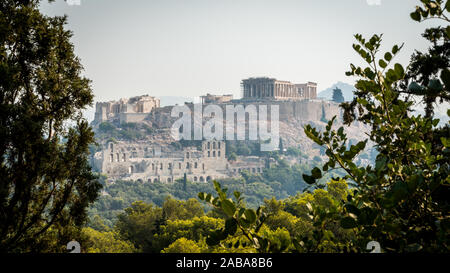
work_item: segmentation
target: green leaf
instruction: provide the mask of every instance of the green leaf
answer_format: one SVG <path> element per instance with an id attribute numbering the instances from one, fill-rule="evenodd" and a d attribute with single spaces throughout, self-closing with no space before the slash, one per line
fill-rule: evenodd
<path id="1" fill-rule="evenodd" d="M 205 201 L 209 203 L 211 203 L 211 201 L 213 198 L 211 194 L 207 194 L 205 198 Z"/>
<path id="2" fill-rule="evenodd" d="M 411 13 L 410 16 L 412 19 L 419 22 L 421 20 L 421 16 L 420 12 L 416 10 L 416 11 Z"/>
<path id="3" fill-rule="evenodd" d="M 206 194 L 204 192 L 200 192 L 198 195 L 198 198 L 201 200 L 205 200 L 205 198 Z"/>
<path id="4" fill-rule="evenodd" d="M 361 151 L 365 149 L 367 142 L 367 140 L 363 141 L 361 141 L 356 144 L 358 145 L 356 145 L 359 151 Z"/>
<path id="5" fill-rule="evenodd" d="M 234 193 L 235 198 L 238 199 L 240 198 L 241 194 L 240 192 L 236 191 Z"/>
<path id="6" fill-rule="evenodd" d="M 343 217 L 345 218 L 341 219 L 341 227 L 345 229 L 349 229 L 354 228 L 357 226 L 357 223 L 355 219 L 351 217 L 347 216 L 349 217 Z"/>
<path id="7" fill-rule="evenodd" d="M 392 49 L 392 54 L 396 55 L 398 52 L 400 50 L 398 45 L 394 45 Z"/>
<path id="8" fill-rule="evenodd" d="M 403 78 L 404 74 L 404 68 L 399 64 L 397 62 L 394 66 L 394 70 L 398 78 L 399 79 Z"/>
<path id="9" fill-rule="evenodd" d="M 304 174 L 302 176 L 304 181 L 308 184 L 314 184 L 316 182 L 314 178 L 311 176 Z"/>
<path id="10" fill-rule="evenodd" d="M 246 220 L 250 223 L 254 223 L 256 220 L 256 214 L 253 209 L 249 209 L 245 210 L 244 214 L 246 218 Z"/>
<path id="11" fill-rule="evenodd" d="M 389 195 L 390 195 L 392 199 L 391 200 L 394 204 L 405 199 L 408 195 L 408 190 L 407 185 L 405 182 L 399 181 L 392 186 L 392 188 L 388 194 Z"/>
<path id="12" fill-rule="evenodd" d="M 323 145 L 323 142 L 312 132 L 314 132 L 313 130 L 315 129 L 311 129 L 310 126 L 308 126 L 304 128 L 304 131 L 308 138 L 309 138 L 319 145 Z"/>
<path id="13" fill-rule="evenodd" d="M 208 245 L 209 246 L 215 246 L 219 244 L 222 236 L 222 232 L 219 230 L 215 230 L 217 231 L 214 231 L 207 237 L 206 242 Z"/>
<path id="14" fill-rule="evenodd" d="M 236 233 L 237 229 L 237 223 L 236 219 L 232 218 L 230 218 L 225 221 L 225 232 L 228 234 L 232 236 Z"/>
<path id="15" fill-rule="evenodd" d="M 352 204 L 346 204 L 345 207 L 348 212 L 354 214 L 358 216 L 360 214 L 360 210 L 355 206 Z M 352 197 L 349 194 L 350 198 Z M 348 196 L 347 199 L 349 198 Z"/>
<path id="16" fill-rule="evenodd" d="M 386 166 L 387 160 L 387 158 L 383 156 L 384 157 L 378 157 L 376 160 L 375 165 L 375 169 L 378 171 L 383 171 Z"/>
<path id="17" fill-rule="evenodd" d="M 389 62 L 390 61 L 392 60 L 392 54 L 388 52 L 386 52 L 384 56 L 384 59 Z"/>
<path id="18" fill-rule="evenodd" d="M 439 124 L 440 120 L 441 119 L 433 119 L 432 121 L 433 127 L 435 127 Z"/>
<path id="19" fill-rule="evenodd" d="M 224 212 L 229 216 L 233 216 L 236 210 L 234 203 L 227 199 L 225 199 L 221 201 L 221 207 Z"/>
<path id="20" fill-rule="evenodd" d="M 217 192 L 222 192 L 221 188 L 220 183 L 214 180 L 213 183 L 215 188 Z"/>
<path id="21" fill-rule="evenodd" d="M 385 68 L 387 67 L 387 64 L 384 60 L 380 59 L 379 62 L 380 67 L 384 69 Z"/>
<path id="22" fill-rule="evenodd" d="M 236 242 L 233 246 L 234 248 L 238 248 L 240 245 L 240 241 L 239 240 L 237 241 Z"/>
<path id="23" fill-rule="evenodd" d="M 450 71 L 447 67 L 447 69 L 443 69 L 441 73 L 441 76 L 440 77 L 446 88 L 449 89 L 450 87 Z"/>
<path id="24" fill-rule="evenodd" d="M 315 167 L 312 171 L 312 176 L 314 179 L 318 179 L 322 178 L 322 174 L 320 169 L 317 167 Z"/>
<path id="25" fill-rule="evenodd" d="M 449 138 L 441 137 L 440 139 L 441 141 L 445 148 L 446 146 L 446 148 L 450 147 L 450 140 Z"/>
<path id="26" fill-rule="evenodd" d="M 239 213 L 238 211 L 238 216 L 239 218 L 244 214 L 245 210 L 245 208 L 240 208 Z"/>

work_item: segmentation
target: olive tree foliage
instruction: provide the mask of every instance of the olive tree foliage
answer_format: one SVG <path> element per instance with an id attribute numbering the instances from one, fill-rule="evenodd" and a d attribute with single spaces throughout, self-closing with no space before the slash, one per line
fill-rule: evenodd
<path id="1" fill-rule="evenodd" d="M 81 234 L 81 227 L 87 219 L 86 207 L 96 199 L 101 186 L 94 176 L 88 163 L 88 147 L 94 140 L 94 136 L 86 120 L 82 117 L 81 110 L 92 103 L 93 95 L 89 80 L 81 75 L 83 70 L 70 39 L 73 33 L 65 29 L 67 17 L 51 17 L 43 15 L 39 10 L 39 0 L 2 0 L 0 4 L 0 193 L 0 252 L 22 252 L 65 251 L 66 244 Z"/>
<path id="2" fill-rule="evenodd" d="M 359 167 L 354 164 L 354 159 L 365 147 L 368 139 L 346 149 L 347 137 L 343 127 L 333 131 L 334 118 L 323 133 L 310 126 L 305 126 L 305 132 L 309 138 L 326 149 L 326 154 L 329 159 L 321 169 L 317 168 L 313 169 L 311 175 L 304 175 L 305 180 L 312 185 L 325 172 L 333 168 L 342 168 L 346 173 L 345 179 L 354 183 L 356 187 L 352 195 L 348 196 L 344 213 L 340 220 L 342 227 L 356 231 L 358 239 L 349 245 L 357 250 L 363 249 L 370 240 L 378 241 L 385 252 L 401 252 L 419 251 L 434 252 L 449 252 L 449 227 L 450 223 L 449 188 L 449 126 L 437 127 L 439 120 L 433 118 L 433 110 L 438 99 L 444 101 L 448 99 L 450 85 L 449 50 L 450 26 L 427 29 L 423 36 L 433 44 L 427 53 L 416 52 L 412 57 L 411 62 L 406 71 L 399 63 L 392 64 L 394 58 L 400 51 L 402 46 L 395 45 L 384 54 L 381 50 L 382 35 L 374 35 L 368 40 L 359 35 L 355 35 L 357 42 L 353 47 L 366 63 L 366 68 L 353 65 L 347 75 L 357 77 L 355 99 L 350 103 L 341 104 L 344 110 L 344 120 L 347 125 L 356 120 L 369 126 L 368 138 L 374 143 L 379 153 L 374 166 Z M 422 4 L 411 14 L 411 18 L 418 21 L 434 18 L 446 22 L 450 22 L 447 16 L 450 11 L 450 2 L 421 0 Z M 425 116 L 413 115 L 411 108 L 419 97 L 424 103 Z"/>
<path id="3" fill-rule="evenodd" d="M 438 127 L 439 120 L 433 118 L 435 102 L 448 100 L 450 84 L 449 51 L 450 26 L 427 29 L 423 36 L 433 44 L 427 53 L 415 52 L 406 70 L 401 64 L 392 62 L 403 46 L 395 44 L 390 50 L 383 52 L 381 48 L 382 35 L 373 35 L 369 40 L 358 34 L 353 49 L 364 59 L 365 67 L 350 65 L 351 69 L 346 75 L 358 77 L 354 101 L 340 104 L 344 111 L 344 125 L 357 121 L 369 126 L 368 138 L 350 146 L 344 126 L 334 129 L 336 117 L 329 121 L 324 131 L 320 132 L 308 125 L 304 129 L 307 136 L 317 144 L 324 147 L 328 160 L 322 167 L 312 169 L 311 174 L 303 174 L 304 181 L 312 186 L 330 170 L 341 169 L 346 174 L 342 177 L 333 177 L 334 181 L 346 181 L 354 186 L 350 192 L 340 189 L 332 191 L 333 197 L 348 195 L 339 202 L 334 201 L 317 204 L 305 201 L 305 215 L 310 218 L 312 235 L 292 238 L 293 247 L 288 251 L 301 252 L 323 252 L 329 249 L 339 252 L 367 252 L 367 244 L 371 241 L 379 242 L 383 252 L 449 252 L 450 200 L 449 154 L 450 150 L 449 125 Z M 225 227 L 211 234 L 206 241 L 210 246 L 219 244 L 240 230 L 258 252 L 278 252 L 287 250 L 287 246 L 278 244 L 259 232 L 268 218 L 266 210 L 259 208 L 255 210 L 246 208 L 239 192 L 234 192 L 235 202 L 216 181 L 217 198 L 205 193 L 198 194 L 200 198 L 226 214 Z M 412 19 L 418 21 L 433 19 L 449 22 L 450 2 L 421 0 L 422 4 L 411 15 Z M 365 148 L 370 139 L 379 153 L 374 165 L 358 166 L 354 163 L 355 159 Z M 417 97 L 424 102 L 425 116 L 413 115 L 412 108 Z M 340 231 L 335 224 L 346 231 Z"/>
<path id="4" fill-rule="evenodd" d="M 226 240 L 230 236 L 237 236 L 238 232 L 242 234 L 247 240 L 243 246 L 244 248 L 248 244 L 254 248 L 260 253 L 271 252 L 278 252 L 282 251 L 288 247 L 288 245 L 277 245 L 273 243 L 267 238 L 261 235 L 259 232 L 267 218 L 267 213 L 263 211 L 261 207 L 256 210 L 246 207 L 240 192 L 236 191 L 233 193 L 235 200 L 227 196 L 227 188 L 222 188 L 219 182 L 213 181 L 218 196 L 214 197 L 213 195 L 202 192 L 198 195 L 199 199 L 208 203 L 221 212 L 223 212 L 226 218 L 224 228 L 219 229 L 209 234 L 209 235 L 205 242 L 210 246 L 215 246 Z M 242 245 L 240 241 L 236 241 L 235 245 L 229 247 L 237 248 Z"/>
<path id="5" fill-rule="evenodd" d="M 327 182 L 327 191 L 320 189 L 316 189 L 313 194 L 309 193 L 304 193 L 284 201 L 278 201 L 273 198 L 265 201 L 265 205 L 254 209 L 247 207 L 240 192 L 235 191 L 232 196 L 228 196 L 228 188 L 224 188 L 215 180 L 214 184 L 217 194 L 214 198 L 213 194 L 199 193 L 198 197 L 211 205 L 217 210 L 223 213 L 225 220 L 225 226 L 209 233 L 205 242 L 211 247 L 220 247 L 239 252 L 254 249 L 257 253 L 304 252 L 340 252 L 349 250 L 347 242 L 355 238 L 353 231 L 344 229 L 339 226 L 339 217 L 343 212 L 342 200 L 348 195 L 348 189 L 344 180 Z"/>

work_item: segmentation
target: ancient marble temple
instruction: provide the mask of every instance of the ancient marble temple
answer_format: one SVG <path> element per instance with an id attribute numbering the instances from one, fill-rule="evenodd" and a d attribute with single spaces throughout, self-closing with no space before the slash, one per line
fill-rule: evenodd
<path id="1" fill-rule="evenodd" d="M 242 80 L 241 84 L 243 93 L 243 99 L 260 99 L 283 100 L 292 100 L 315 99 L 317 96 L 317 84 L 312 82 L 301 84 L 295 84 L 288 81 L 281 81 L 274 78 L 261 77 L 259 78 L 251 78 Z"/>

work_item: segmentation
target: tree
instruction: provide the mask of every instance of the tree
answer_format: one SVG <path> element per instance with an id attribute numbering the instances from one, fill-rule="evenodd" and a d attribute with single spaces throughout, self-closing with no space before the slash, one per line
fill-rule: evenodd
<path id="1" fill-rule="evenodd" d="M 449 40 L 450 26 L 444 27 L 440 26 L 426 29 L 422 36 L 432 44 L 427 53 L 417 51 L 412 55 L 410 65 L 402 83 L 400 93 L 411 95 L 418 96 L 425 105 L 425 116 L 431 118 L 434 113 L 434 103 L 439 102 L 450 101 L 450 94 L 449 90 L 450 80 L 450 71 L 449 69 L 450 61 L 449 57 L 450 53 L 450 45 Z M 450 5 L 447 0 L 445 7 L 443 7 L 443 0 L 437 1 L 422 1 L 424 6 L 422 7 L 417 6 L 415 11 L 411 14 L 411 18 L 416 21 L 420 22 L 431 19 L 440 19 L 449 24 L 450 20 L 445 13 L 450 11 Z"/>
<path id="2" fill-rule="evenodd" d="M 166 199 L 163 205 L 162 209 L 167 219 L 171 220 L 182 219 L 189 219 L 195 217 L 200 217 L 204 215 L 203 209 L 200 203 L 197 199 L 191 198 L 186 201 L 181 201 L 174 199 L 169 196 Z"/>
<path id="3" fill-rule="evenodd" d="M 185 238 L 179 238 L 173 243 L 162 251 L 162 253 L 201 253 L 202 251 L 201 247 L 195 242 L 191 240 L 189 240 Z"/>
<path id="4" fill-rule="evenodd" d="M 283 142 L 281 137 L 279 140 L 279 153 L 282 154 L 284 153 L 284 147 Z"/>
<path id="5" fill-rule="evenodd" d="M 427 30 L 425 36 L 439 38 L 441 45 L 433 44 L 426 59 L 414 54 L 407 73 L 398 62 L 390 68 L 390 64 L 403 46 L 395 45 L 380 58 L 378 56 L 381 49 L 382 35 L 373 35 L 368 41 L 360 35 L 355 35 L 357 43 L 352 46 L 368 65 L 366 68 L 353 65 L 347 75 L 359 77 L 355 86 L 357 90 L 355 99 L 350 103 L 341 104 L 344 110 L 344 120 L 347 125 L 356 119 L 370 127 L 369 138 L 347 148 L 347 137 L 342 126 L 336 131 L 332 129 L 334 119 L 330 121 L 322 133 L 309 125 L 305 126 L 305 132 L 310 139 L 326 148 L 326 154 L 329 159 L 321 169 L 315 167 L 310 175 L 304 175 L 305 182 L 312 184 L 330 169 L 341 168 L 347 173 L 343 178 L 356 187 L 353 193 L 348 196 L 343 213 L 339 216 L 342 227 L 356 232 L 357 240 L 350 242 L 349 247 L 357 251 L 363 251 L 368 241 L 375 240 L 381 244 L 383 251 L 400 252 L 424 251 L 429 252 L 449 252 L 450 207 L 448 201 L 450 183 L 449 152 L 450 145 L 448 124 L 442 128 L 437 127 L 439 120 L 432 118 L 435 98 L 445 97 L 448 92 L 450 84 L 448 76 L 448 43 L 450 35 L 450 28 L 443 29 L 439 27 L 432 30 Z M 423 7 L 419 7 L 410 16 L 415 20 L 437 18 L 449 22 L 447 14 L 450 10 L 450 0 L 443 7 L 443 1 L 422 1 Z M 373 141 L 378 152 L 374 166 L 359 167 L 353 162 L 358 154 L 364 150 L 368 140 Z M 415 116 L 410 113 L 414 103 L 413 96 L 423 96 L 425 103 L 425 116 Z M 413 82 L 405 88 L 404 80 Z M 416 79 L 427 86 L 412 81 Z"/>
<path id="6" fill-rule="evenodd" d="M 231 161 L 236 161 L 237 160 L 237 156 L 235 152 L 233 152 L 228 156 L 228 160 Z"/>
<path id="7" fill-rule="evenodd" d="M 87 122 L 82 116 L 81 110 L 92 103 L 93 95 L 89 80 L 81 76 L 83 67 L 74 53 L 74 48 L 70 41 L 72 33 L 64 28 L 67 21 L 67 17 L 49 17 L 40 13 L 38 0 L 23 1 L 7 0 L 0 3 L 0 152 L 1 159 L 0 172 L 0 252 L 20 252 L 65 251 L 66 243 L 80 235 L 81 227 L 87 219 L 86 214 L 86 207 L 96 199 L 101 186 L 94 176 L 88 163 L 89 146 L 94 140 L 94 136 Z M 49 237 L 56 240 L 49 245 Z"/>
<path id="8" fill-rule="evenodd" d="M 82 251 L 85 251 L 88 253 L 131 253 L 136 252 L 136 250 L 132 243 L 127 241 L 121 240 L 119 234 L 115 231 L 100 231 L 90 228 L 84 228 L 83 232 L 88 238 L 88 246 L 86 250 L 82 249 Z"/>
<path id="9" fill-rule="evenodd" d="M 332 99 L 334 102 L 341 103 L 345 101 L 344 96 L 343 98 L 342 90 L 337 87 L 334 89 L 333 90 L 333 94 Z"/>
<path id="10" fill-rule="evenodd" d="M 162 225 L 160 230 L 155 236 L 155 251 L 161 250 L 167 247 L 174 242 L 180 238 L 184 238 L 198 242 L 204 242 L 204 238 L 212 231 L 220 227 L 223 227 L 223 220 L 206 216 L 202 216 L 184 220 L 169 220 L 163 225 Z"/>
<path id="11" fill-rule="evenodd" d="M 343 181 L 332 181 L 327 184 L 331 192 L 320 189 L 316 189 L 313 194 L 305 193 L 284 201 L 277 201 L 273 198 L 265 201 L 265 206 L 255 209 L 247 208 L 239 191 L 233 192 L 234 200 L 228 197 L 226 188 L 222 188 L 219 182 L 213 181 L 218 197 L 203 193 L 199 193 L 199 198 L 207 202 L 225 215 L 225 226 L 210 233 L 205 242 L 211 247 L 224 246 L 235 249 L 241 247 L 248 253 L 248 245 L 259 253 L 298 252 L 341 252 L 351 242 L 355 239 L 353 231 L 346 230 L 339 226 L 339 216 L 343 211 L 342 194 L 347 191 L 342 192 L 348 185 Z"/>
<path id="12" fill-rule="evenodd" d="M 125 209 L 125 212 L 119 215 L 115 228 L 123 239 L 127 240 L 132 242 L 136 248 L 146 252 L 155 252 L 153 248 L 153 237 L 157 227 L 157 223 L 163 216 L 162 209 L 154 206 L 150 204 L 146 204 L 141 201 L 135 201 L 130 208 Z"/>

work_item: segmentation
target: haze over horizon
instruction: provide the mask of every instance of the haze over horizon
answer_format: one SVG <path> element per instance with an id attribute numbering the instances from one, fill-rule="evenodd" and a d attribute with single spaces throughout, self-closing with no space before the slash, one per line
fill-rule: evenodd
<path id="1" fill-rule="evenodd" d="M 417 1 L 413 0 L 387 1 L 346 0 L 340 1 L 248 0 L 241 1 L 171 0 L 157 1 L 81 0 L 81 5 L 69 5 L 62 0 L 52 3 L 42 2 L 41 10 L 48 15 L 68 15 L 68 28 L 74 32 L 73 41 L 76 53 L 81 59 L 87 77 L 91 79 L 96 101 L 114 100 L 119 98 L 147 94 L 154 96 L 181 96 L 196 97 L 207 93 L 240 95 L 240 80 L 250 77 L 266 76 L 298 83 L 310 81 L 318 83 L 319 92 L 340 81 L 352 84 L 354 79 L 344 76 L 350 63 L 361 64 L 359 56 L 352 50 L 353 36 L 356 32 L 368 36 L 377 33 L 384 33 L 384 49 L 390 49 L 393 44 L 405 42 L 405 46 L 396 61 L 406 65 L 414 49 L 424 50 L 427 45 L 426 40 L 417 38 L 431 22 L 418 24 L 408 17 Z"/>

